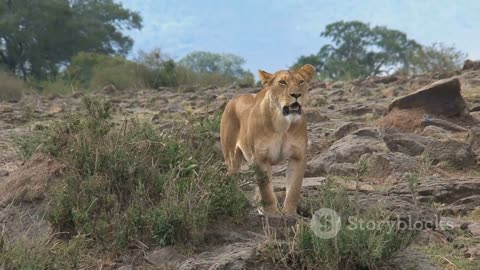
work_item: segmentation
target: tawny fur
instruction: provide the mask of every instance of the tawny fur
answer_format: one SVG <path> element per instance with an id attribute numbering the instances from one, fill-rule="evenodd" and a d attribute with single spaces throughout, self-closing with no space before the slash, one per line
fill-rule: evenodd
<path id="1" fill-rule="evenodd" d="M 295 215 L 302 185 L 306 159 L 307 133 L 307 125 L 304 112 L 285 115 L 282 111 L 283 106 L 290 106 L 296 102 L 304 107 L 308 89 L 308 84 L 315 75 L 315 69 L 310 65 L 306 65 L 297 71 L 279 71 L 273 74 L 263 71 L 259 71 L 259 75 L 264 87 L 258 94 L 246 94 L 235 97 L 228 103 L 223 114 L 221 124 L 221 141 L 224 158 L 227 165 L 229 174 L 236 173 L 240 168 L 243 161 L 256 166 L 265 177 L 265 180 L 257 180 L 261 197 L 264 212 L 271 215 L 280 214 L 277 205 L 277 199 L 273 190 L 272 179 L 272 166 L 288 159 L 288 165 L 286 174 L 287 192 L 282 212 L 288 215 Z"/>

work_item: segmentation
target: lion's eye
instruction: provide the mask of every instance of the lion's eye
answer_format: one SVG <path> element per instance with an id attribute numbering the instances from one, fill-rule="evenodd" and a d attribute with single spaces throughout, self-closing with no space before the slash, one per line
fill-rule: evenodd
<path id="1" fill-rule="evenodd" d="M 300 80 L 299 83 L 299 85 L 303 85 L 305 83 L 304 80 Z"/>
<path id="2" fill-rule="evenodd" d="M 280 80 L 279 83 L 281 85 L 287 85 L 286 81 L 284 80 Z"/>

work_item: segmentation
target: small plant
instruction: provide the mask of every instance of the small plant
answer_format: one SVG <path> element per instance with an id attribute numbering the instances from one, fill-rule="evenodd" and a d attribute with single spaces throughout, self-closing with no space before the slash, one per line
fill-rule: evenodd
<path id="1" fill-rule="evenodd" d="M 343 190 L 329 179 L 316 197 L 305 200 L 306 208 L 310 207 L 312 213 L 319 209 L 330 209 L 336 212 L 340 221 L 336 233 L 327 237 L 316 235 L 316 228 L 312 227 L 311 223 L 300 222 L 284 241 L 271 240 L 266 251 L 267 255 L 277 264 L 292 269 L 377 269 L 388 259 L 407 246 L 411 242 L 413 234 L 407 231 L 400 231 L 390 226 L 390 214 L 378 207 L 357 213 L 354 205 Z"/>
<path id="2" fill-rule="evenodd" d="M 406 176 L 408 183 L 409 189 L 411 193 L 412 199 L 416 208 L 419 206 L 417 206 L 416 191 L 419 184 L 418 175 L 413 173 L 408 173 Z"/>

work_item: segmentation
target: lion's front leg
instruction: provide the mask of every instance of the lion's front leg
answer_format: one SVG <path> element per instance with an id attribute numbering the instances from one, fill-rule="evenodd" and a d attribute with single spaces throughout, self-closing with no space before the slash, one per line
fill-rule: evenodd
<path id="1" fill-rule="evenodd" d="M 280 212 L 277 205 L 278 204 L 276 196 L 274 192 L 272 181 L 272 170 L 271 165 L 265 164 L 260 164 L 255 166 L 255 173 L 256 181 L 258 185 L 259 191 L 261 197 L 261 201 L 264 213 L 267 215 L 278 215 Z"/>
<path id="2" fill-rule="evenodd" d="M 301 158 L 293 158 L 289 159 L 288 164 L 286 175 L 287 184 L 286 195 L 282 212 L 287 215 L 297 215 L 297 206 L 300 198 L 300 194 L 303 180 L 306 163 L 304 157 Z"/>

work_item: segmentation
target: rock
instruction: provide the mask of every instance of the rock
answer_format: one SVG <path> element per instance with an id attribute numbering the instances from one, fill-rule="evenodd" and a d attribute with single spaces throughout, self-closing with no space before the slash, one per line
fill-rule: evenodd
<path id="1" fill-rule="evenodd" d="M 445 236 L 441 233 L 437 231 L 435 231 L 431 229 L 425 229 L 427 230 L 422 230 L 418 231 L 413 242 L 418 245 L 426 246 L 432 244 L 444 244 L 448 242 Z"/>
<path id="2" fill-rule="evenodd" d="M 450 179 L 436 176 L 431 176 L 420 178 L 416 190 L 417 196 L 417 200 L 421 202 L 429 203 L 429 204 L 433 202 L 445 204 L 451 204 L 463 198 L 480 194 L 480 177 L 458 178 L 454 178 Z M 399 196 L 411 196 L 411 191 L 407 182 L 407 181 L 397 184 L 389 190 L 389 193 L 397 194 Z"/>
<path id="3" fill-rule="evenodd" d="M 340 176 L 348 176 L 355 175 L 358 170 L 356 164 L 350 163 L 335 163 L 331 165 L 327 168 L 328 174 Z"/>
<path id="4" fill-rule="evenodd" d="M 326 178 L 324 177 L 305 177 L 302 184 L 302 190 L 306 191 L 307 190 L 315 190 L 324 185 Z M 285 177 L 281 176 L 282 177 L 274 177 L 272 182 L 274 186 L 276 192 L 281 191 L 285 191 L 286 189 L 286 181 Z"/>
<path id="5" fill-rule="evenodd" d="M 420 127 L 424 115 L 428 114 L 438 118 L 445 117 L 455 117 L 459 116 L 464 117 L 468 116 L 466 103 L 461 94 L 460 82 L 458 78 L 452 78 L 438 81 L 422 88 L 411 94 L 397 98 L 390 103 L 388 107 L 388 113 L 384 118 L 379 121 L 379 125 L 383 127 L 395 127 L 405 131 L 413 131 Z"/>
<path id="6" fill-rule="evenodd" d="M 425 136 L 427 136 L 438 139 L 443 139 L 443 140 L 451 138 L 451 133 L 448 131 L 440 127 L 436 126 L 428 126 L 423 129 L 423 130 L 420 134 L 420 135 Z"/>
<path id="7" fill-rule="evenodd" d="M 469 132 L 467 138 L 467 142 L 471 147 L 472 150 L 479 159 L 480 155 L 480 127 L 472 127 Z"/>
<path id="8" fill-rule="evenodd" d="M 306 177 L 315 177 L 325 175 L 327 174 L 327 166 L 326 161 L 325 161 L 323 156 L 317 156 L 317 157 L 307 162 L 307 164 L 304 175 Z M 327 164 L 330 165 L 332 164 Z"/>
<path id="9" fill-rule="evenodd" d="M 352 133 L 354 135 L 364 137 L 370 137 L 376 139 L 380 139 L 383 137 L 384 129 L 372 128 L 362 128 L 364 129 L 360 129 Z"/>
<path id="10" fill-rule="evenodd" d="M 462 168 L 470 166 L 475 163 L 475 154 L 472 150 L 469 144 L 450 139 L 445 141 L 433 141 L 426 146 L 424 153 L 424 155 L 435 164 L 441 161 L 445 161 L 449 162 L 457 168 Z"/>
<path id="11" fill-rule="evenodd" d="M 354 202 L 360 209 L 367 210 L 377 207 L 381 205 L 383 209 L 392 214 L 389 217 L 391 221 L 398 222 L 398 226 L 401 228 L 409 228 L 417 230 L 420 230 L 428 228 L 436 228 L 438 223 L 437 210 L 433 208 L 428 204 L 419 203 L 415 204 L 410 194 L 406 196 L 401 196 L 400 194 L 392 193 L 389 191 L 385 193 L 381 193 L 377 191 L 367 192 L 368 193 L 361 192 L 357 194 L 354 190 L 347 194 L 353 199 L 358 198 L 358 202 Z"/>
<path id="12" fill-rule="evenodd" d="M 44 154 L 35 154 L 30 161 L 10 174 L 5 180 L 0 182 L 0 206 L 4 206 L 13 202 L 25 201 L 30 202 L 42 199 L 45 197 L 46 190 L 51 182 L 59 178 L 62 174 L 63 165 Z"/>
<path id="13" fill-rule="evenodd" d="M 446 130 L 457 132 L 464 132 L 468 131 L 467 129 L 454 123 L 441 119 L 435 118 L 431 116 L 427 115 L 425 115 L 421 123 L 422 127 L 425 127 L 433 125 L 434 126 L 440 127 Z"/>
<path id="14" fill-rule="evenodd" d="M 253 241 L 245 242 L 236 243 L 216 248 L 211 251 L 205 252 L 188 259 L 177 268 L 180 270 L 214 269 L 219 270 L 238 270 L 245 269 L 247 261 L 252 259 L 255 257 L 259 243 Z"/>
<path id="15" fill-rule="evenodd" d="M 306 114 L 307 120 L 309 123 L 313 123 L 324 122 L 328 120 L 328 116 L 327 116 L 320 111 L 319 110 L 316 110 L 312 111 L 307 111 Z"/>
<path id="16" fill-rule="evenodd" d="M 329 85 L 331 89 L 336 89 L 343 88 L 344 86 L 344 82 L 340 81 L 337 81 L 333 82 L 333 83 Z"/>
<path id="17" fill-rule="evenodd" d="M 480 223 L 473 223 L 469 225 L 468 224 L 468 229 L 471 234 L 472 232 L 472 235 L 476 237 L 480 237 Z"/>
<path id="18" fill-rule="evenodd" d="M 53 106 L 48 110 L 48 114 L 53 115 L 51 114 L 56 114 L 60 113 L 64 111 L 62 107 L 58 106 Z"/>
<path id="19" fill-rule="evenodd" d="M 8 171 L 4 170 L 0 170 L 0 177 L 4 177 L 9 176 L 10 173 Z"/>
<path id="20" fill-rule="evenodd" d="M 177 269 L 186 259 L 186 257 L 179 253 L 175 248 L 171 246 L 165 247 L 151 252 L 145 256 L 145 260 L 157 268 L 162 269 Z"/>
<path id="21" fill-rule="evenodd" d="M 476 70 L 480 69 L 480 61 L 473 61 L 469 59 L 467 59 L 466 61 L 465 59 L 462 70 Z"/>
<path id="22" fill-rule="evenodd" d="M 371 130 L 369 129 L 363 129 L 365 130 L 360 130 L 350 135 L 348 135 L 337 141 L 333 144 L 325 154 L 320 155 L 308 162 L 305 174 L 306 177 L 316 176 L 320 176 L 326 173 L 329 173 L 328 169 L 332 164 L 341 163 L 356 163 L 363 154 L 377 152 L 384 152 L 388 150 L 384 142 L 371 136 L 375 136 L 376 129 Z"/>
<path id="23" fill-rule="evenodd" d="M 354 131 L 359 129 L 359 125 L 355 123 L 351 122 L 347 122 L 345 123 L 341 123 L 333 133 L 332 136 L 336 139 L 334 140 L 338 140 L 353 132 Z"/>
<path id="24" fill-rule="evenodd" d="M 395 152 L 400 152 L 412 156 L 416 156 L 421 155 L 424 151 L 425 147 L 433 141 L 432 139 L 425 137 L 412 133 L 406 133 L 393 129 L 386 129 L 383 136 L 383 139 L 390 151 Z"/>
<path id="25" fill-rule="evenodd" d="M 437 268 L 429 257 L 413 247 L 409 247 L 401 252 L 391 259 L 389 264 L 393 264 L 394 269 L 399 269 L 432 270 L 437 270 Z"/>
<path id="26" fill-rule="evenodd" d="M 105 94 L 109 95 L 118 92 L 118 91 L 115 85 L 114 84 L 111 84 L 107 85 L 102 89 L 102 93 Z"/>
<path id="27" fill-rule="evenodd" d="M 13 108 L 9 106 L 0 105 L 0 113 L 9 113 L 13 112 Z"/>
<path id="28" fill-rule="evenodd" d="M 84 93 L 82 92 L 75 92 L 70 96 L 75 99 L 82 98 L 84 95 Z"/>
<path id="29" fill-rule="evenodd" d="M 221 99 L 215 99 L 215 100 L 200 108 L 194 110 L 193 112 L 196 114 L 202 115 L 209 114 L 223 110 L 228 102 L 227 100 Z"/>
<path id="30" fill-rule="evenodd" d="M 467 248 L 464 253 L 464 256 L 467 258 L 479 258 L 480 256 L 480 244 L 476 244 L 475 246 Z"/>
<path id="31" fill-rule="evenodd" d="M 52 101 L 56 99 L 61 98 L 62 97 L 58 94 L 54 93 L 52 94 L 48 94 L 46 98 L 48 99 L 46 100 Z"/>
<path id="32" fill-rule="evenodd" d="M 366 160 L 366 176 L 370 179 L 374 179 L 379 180 L 383 182 L 395 182 L 403 177 L 404 174 L 408 172 L 414 172 L 418 171 L 419 167 L 419 162 L 414 158 L 402 153 L 398 152 L 391 153 L 391 152 L 385 153 L 382 152 L 378 153 L 365 154 L 362 159 Z"/>
<path id="33" fill-rule="evenodd" d="M 373 82 L 376 83 L 390 84 L 390 83 L 398 81 L 400 79 L 395 75 L 387 75 L 389 76 L 385 76 L 373 78 Z"/>
<path id="34" fill-rule="evenodd" d="M 365 104 L 367 105 L 361 104 L 355 104 L 357 105 L 353 105 L 345 106 L 347 107 L 340 109 L 341 113 L 358 116 L 361 116 L 370 113 L 374 115 L 383 115 L 385 111 L 383 107 L 378 106 L 374 104 Z"/>
<path id="35" fill-rule="evenodd" d="M 447 117 L 459 115 L 465 112 L 466 108 L 467 108 L 466 103 L 461 94 L 460 81 L 457 78 L 441 80 L 426 86 L 410 94 L 396 99 L 388 106 L 388 110 L 391 111 L 395 109 L 404 109 L 421 108 L 426 112 L 436 115 L 442 115 Z"/>
<path id="36" fill-rule="evenodd" d="M 398 89 L 400 88 L 395 86 L 391 86 L 382 90 L 382 95 L 387 98 L 397 97 L 402 91 Z"/>
<path id="37" fill-rule="evenodd" d="M 477 207 L 480 206 L 480 195 L 471 195 L 473 196 L 468 196 L 460 199 L 444 207 L 440 208 L 443 213 L 450 215 L 466 215 Z"/>

